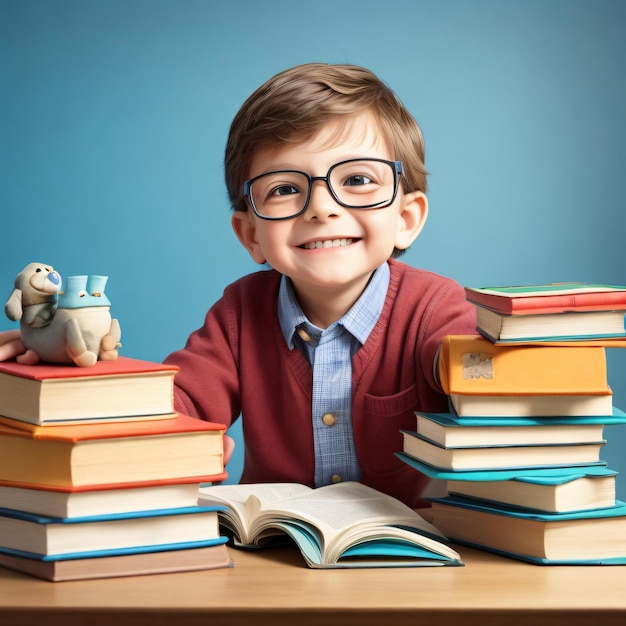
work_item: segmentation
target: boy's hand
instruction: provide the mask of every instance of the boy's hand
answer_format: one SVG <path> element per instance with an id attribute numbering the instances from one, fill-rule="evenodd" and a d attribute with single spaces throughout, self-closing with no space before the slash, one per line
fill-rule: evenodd
<path id="1" fill-rule="evenodd" d="M 5 361 L 25 353 L 26 349 L 21 340 L 21 334 L 19 330 L 10 330 L 8 331 L 0 331 L 0 361 Z"/>
<path id="2" fill-rule="evenodd" d="M 235 441 L 229 436 L 225 434 L 223 438 L 224 450 L 224 464 L 226 465 L 233 453 L 235 446 Z"/>

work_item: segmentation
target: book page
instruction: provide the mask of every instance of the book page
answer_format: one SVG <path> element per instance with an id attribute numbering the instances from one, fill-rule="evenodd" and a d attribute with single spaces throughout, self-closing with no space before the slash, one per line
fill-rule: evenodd
<path id="1" fill-rule="evenodd" d="M 356 482 L 346 482 L 307 491 L 279 501 L 266 498 L 263 490 L 255 493 L 258 508 L 256 526 L 266 523 L 268 519 L 283 517 L 287 514 L 296 519 L 307 521 L 319 528 L 327 541 L 331 541 L 334 536 L 346 529 L 358 526 L 391 524 L 410 526 L 434 535 L 441 534 L 412 509 L 396 499 Z"/>
<path id="2" fill-rule="evenodd" d="M 226 523 L 237 535 L 241 543 L 247 544 L 252 542 L 252 536 L 249 532 L 249 524 L 257 508 L 256 499 L 260 498 L 266 503 L 274 503 L 298 494 L 309 492 L 312 488 L 296 483 L 265 483 L 263 484 L 249 484 L 223 485 L 204 487 L 199 488 L 199 498 L 198 503 L 202 505 L 211 504 L 225 504 L 230 508 L 224 516 Z"/>

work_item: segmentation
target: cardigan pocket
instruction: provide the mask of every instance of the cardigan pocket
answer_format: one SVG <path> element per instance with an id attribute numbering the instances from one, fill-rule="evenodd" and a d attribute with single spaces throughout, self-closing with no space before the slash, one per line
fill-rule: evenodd
<path id="1" fill-rule="evenodd" d="M 367 463 L 369 469 L 378 473 L 397 471 L 400 462 L 394 453 L 402 451 L 403 441 L 401 430 L 416 430 L 415 410 L 417 405 L 417 390 L 415 384 L 407 389 L 390 396 L 375 396 L 367 393 L 364 398 L 364 420 L 362 426 L 364 436 L 362 440 L 365 444 Z"/>

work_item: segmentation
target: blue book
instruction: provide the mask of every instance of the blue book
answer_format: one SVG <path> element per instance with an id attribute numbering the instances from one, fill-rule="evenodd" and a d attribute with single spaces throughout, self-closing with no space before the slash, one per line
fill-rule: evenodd
<path id="1" fill-rule="evenodd" d="M 626 564 L 626 503 L 617 500 L 612 507 L 572 513 L 541 513 L 524 511 L 502 505 L 497 506 L 455 496 L 432 499 L 434 525 L 455 542 L 522 560 L 542 564 Z"/>
<path id="2" fill-rule="evenodd" d="M 599 476 L 614 475 L 618 473 L 607 468 L 606 462 L 600 461 L 594 464 L 589 464 L 534 468 L 499 468 L 488 470 L 452 470 L 433 466 L 402 452 L 396 452 L 396 456 L 414 469 L 434 480 L 479 481 L 505 481 L 522 478 L 530 478 L 559 479 L 566 476 L 580 477 L 585 476 Z"/>
<path id="3" fill-rule="evenodd" d="M 103 553 L 118 554 L 126 550 L 135 551 L 155 549 L 174 544 L 212 541 L 220 538 L 218 514 L 225 507 L 213 506 L 187 507 L 73 518 L 55 518 L 6 509 L 0 509 L 0 550 L 17 554 L 26 552 L 33 558 L 65 555 L 74 560 L 80 552 L 90 556 Z"/>
<path id="4" fill-rule="evenodd" d="M 0 566 L 52 581 L 78 580 L 203 570 L 227 567 L 233 567 L 226 544 L 227 537 L 198 542 L 187 542 L 150 547 L 145 546 L 116 550 L 109 550 L 71 554 L 43 556 L 27 552 L 0 548 Z"/>

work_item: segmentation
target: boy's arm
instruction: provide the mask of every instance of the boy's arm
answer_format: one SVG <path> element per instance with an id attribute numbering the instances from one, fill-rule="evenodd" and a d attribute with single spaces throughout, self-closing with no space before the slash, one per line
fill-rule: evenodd
<path id="1" fill-rule="evenodd" d="M 439 375 L 439 358 L 443 337 L 450 335 L 457 335 L 476 334 L 476 319 L 475 306 L 466 299 L 464 290 L 459 284 L 453 281 L 448 281 L 444 287 L 440 289 L 429 305 L 430 309 L 437 312 L 430 315 L 430 326 L 429 339 L 435 351 L 432 363 L 432 377 L 435 384 L 435 389 L 442 392 Z"/>
<path id="2" fill-rule="evenodd" d="M 174 385 L 174 396 L 175 410 L 204 420 L 219 422 L 229 426 L 240 414 L 239 380 L 236 354 L 232 346 L 237 344 L 229 334 L 229 330 L 235 326 L 229 314 L 230 308 L 223 297 L 207 313 L 202 327 L 191 333 L 184 348 L 172 353 L 165 359 L 165 363 L 177 365 L 180 369 L 175 378 Z"/>

